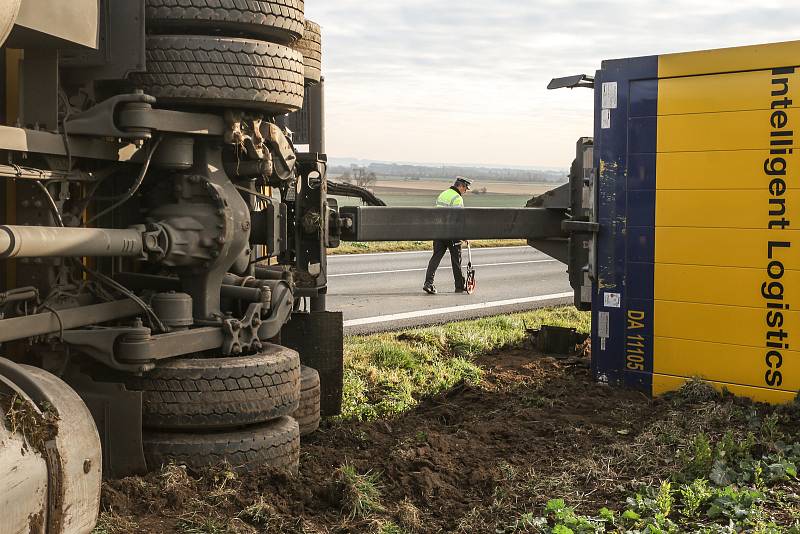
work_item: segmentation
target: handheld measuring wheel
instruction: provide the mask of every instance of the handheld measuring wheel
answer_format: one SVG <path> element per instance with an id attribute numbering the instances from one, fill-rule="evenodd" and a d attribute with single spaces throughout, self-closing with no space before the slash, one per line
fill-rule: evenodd
<path id="1" fill-rule="evenodd" d="M 473 294 L 476 289 L 476 272 L 473 267 L 471 253 L 471 247 L 468 241 L 467 243 L 468 255 L 468 262 L 465 289 L 468 294 Z"/>

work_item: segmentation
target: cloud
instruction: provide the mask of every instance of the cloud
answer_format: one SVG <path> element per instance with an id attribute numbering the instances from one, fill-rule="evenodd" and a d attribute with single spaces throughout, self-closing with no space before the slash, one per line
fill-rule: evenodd
<path id="1" fill-rule="evenodd" d="M 576 138 L 592 133 L 592 94 L 586 90 L 546 92 L 546 83 L 555 76 L 594 72 L 605 59 L 796 39 L 800 18 L 795 2 L 652 0 L 635 1 L 535 0 L 473 0 L 432 2 L 419 0 L 306 0 L 307 17 L 323 25 L 324 69 L 326 77 L 328 150 L 332 155 L 407 161 L 569 166 Z"/>

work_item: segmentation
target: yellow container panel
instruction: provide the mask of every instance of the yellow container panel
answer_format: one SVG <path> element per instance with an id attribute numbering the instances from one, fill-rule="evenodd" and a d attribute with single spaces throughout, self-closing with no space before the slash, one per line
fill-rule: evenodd
<path id="1" fill-rule="evenodd" d="M 797 220 L 797 229 L 800 230 L 800 189 L 790 190 L 779 196 L 772 195 L 768 189 L 762 187 L 758 189 L 686 190 L 661 190 L 657 192 L 656 209 L 656 223 L 658 227 L 682 227 L 746 229 L 761 229 L 768 228 L 771 221 L 783 218 L 789 222 L 787 229 L 792 227 L 791 223 Z M 754 205 L 762 209 L 753 209 Z"/>
<path id="2" fill-rule="evenodd" d="M 773 128 L 770 121 L 773 112 L 765 110 L 662 116 L 658 118 L 658 152 L 694 152 L 742 150 L 758 150 L 769 149 Z M 783 111 L 788 117 L 787 124 L 800 124 L 800 108 L 791 108 Z M 787 148 L 797 148 L 797 141 L 794 137 L 786 136 L 780 141 L 789 141 L 789 145 L 780 145 Z M 760 162 L 754 158 L 752 172 L 758 174 L 763 165 L 763 158 Z M 769 95 L 770 87 L 766 85 L 763 92 Z"/>
<path id="3" fill-rule="evenodd" d="M 747 267 L 765 270 L 768 263 L 768 245 L 769 241 L 788 242 L 796 242 L 798 234 L 797 230 L 785 230 L 776 235 L 777 230 L 757 229 L 657 227 L 655 231 L 655 263 L 672 263 L 690 265 L 703 265 L 729 267 Z M 788 249 L 773 249 L 773 257 L 783 261 L 787 270 L 798 270 L 798 244 Z"/>
<path id="4" fill-rule="evenodd" d="M 673 376 L 696 377 L 724 383 L 750 385 L 793 392 L 800 390 L 800 352 L 786 351 L 775 353 L 765 348 L 716 343 L 682 339 L 656 337 L 654 341 L 654 351 L 658 356 L 653 369 L 654 373 Z"/>
<path id="5" fill-rule="evenodd" d="M 782 314 L 783 319 L 773 326 L 767 325 L 767 309 L 667 301 L 654 301 L 654 318 L 653 337 L 662 337 L 693 340 L 761 348 L 766 348 L 768 343 L 773 343 L 777 350 L 800 349 L 800 320 L 800 311 L 788 310 L 774 310 Z M 658 365 L 658 354 L 654 359 L 654 368 Z M 688 353 L 686 357 L 691 361 L 694 356 Z"/>
<path id="6" fill-rule="evenodd" d="M 665 301 L 759 308 L 765 308 L 765 299 L 761 291 L 762 285 L 766 282 L 764 269 L 670 264 L 654 264 L 654 299 Z M 800 303 L 800 271 L 792 270 L 785 273 L 783 283 L 782 300 L 791 307 L 792 303 Z M 765 293 L 769 294 L 770 289 L 778 290 L 765 286 Z M 800 340 L 797 348 L 800 350 Z"/>
<path id="7" fill-rule="evenodd" d="M 763 70 L 796 65 L 800 56 L 800 41 L 785 42 L 720 49 L 661 55 L 658 64 L 658 78 L 664 78 L 703 75 L 730 72 L 739 72 L 757 70 Z"/>
<path id="8" fill-rule="evenodd" d="M 769 148 L 757 150 L 690 152 L 662 152 L 657 155 L 657 190 L 671 189 L 688 190 L 712 190 L 751 189 L 766 190 L 763 169 L 763 164 L 770 157 Z M 785 156 L 788 168 L 800 169 L 800 151 Z"/>
<path id="9" fill-rule="evenodd" d="M 596 202 L 600 229 L 597 242 L 598 276 L 602 283 L 594 302 L 593 358 L 596 375 L 657 394 L 677 388 L 692 377 L 699 376 L 719 387 L 766 402 L 791 401 L 800 387 L 800 120 L 800 41 L 606 62 L 598 75 L 595 148 L 599 176 Z"/>
<path id="10" fill-rule="evenodd" d="M 695 76 L 667 79 L 659 81 L 658 115 L 701 114 L 757 110 L 772 110 L 773 98 L 770 91 L 763 91 L 771 86 L 773 78 L 771 70 L 754 71 L 702 76 Z M 789 91 L 786 96 L 792 102 L 786 104 L 789 108 L 800 107 L 800 72 L 780 76 L 787 79 Z"/>

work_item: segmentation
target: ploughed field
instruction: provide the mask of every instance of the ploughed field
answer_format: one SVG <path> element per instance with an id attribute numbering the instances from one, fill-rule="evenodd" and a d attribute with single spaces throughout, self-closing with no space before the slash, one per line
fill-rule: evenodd
<path id="1" fill-rule="evenodd" d="M 559 357 L 538 353 L 525 338 L 525 328 L 541 324 L 572 325 L 585 332 L 589 318 L 567 307 L 464 323 L 347 339 L 346 412 L 303 441 L 299 475 L 271 470 L 242 473 L 230 465 L 196 472 L 174 464 L 145 477 L 111 481 L 103 487 L 103 512 L 97 532 L 423 533 L 606 532 L 800 532 L 800 497 L 796 463 L 800 461 L 800 411 L 796 405 L 774 408 L 718 394 L 696 381 L 675 395 L 658 399 L 597 384 L 591 377 L 586 345 L 573 355 Z"/>

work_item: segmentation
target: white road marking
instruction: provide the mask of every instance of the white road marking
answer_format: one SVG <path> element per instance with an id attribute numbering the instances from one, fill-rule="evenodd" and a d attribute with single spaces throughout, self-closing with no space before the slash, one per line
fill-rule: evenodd
<path id="1" fill-rule="evenodd" d="M 440 315 L 445 315 L 469 311 L 494 308 L 527 303 L 539 302 L 572 297 L 572 292 L 560 293 L 490 302 L 423 310 L 344 321 L 344 327 L 350 327 L 381 323 L 395 322 L 410 319 Z"/>
<path id="2" fill-rule="evenodd" d="M 352 259 L 360 257 L 379 256 L 411 254 L 432 254 L 432 249 L 428 250 L 416 251 L 383 252 L 375 253 L 359 253 L 328 255 L 328 261 L 339 259 Z M 507 247 L 477 247 L 473 248 L 473 254 L 477 251 L 510 250 L 519 249 L 530 249 L 539 252 L 529 246 L 511 246 Z"/>
<path id="3" fill-rule="evenodd" d="M 391 270 L 379 271 L 364 272 L 352 273 L 329 274 L 327 278 L 360 276 L 387 274 L 410 272 L 426 271 L 427 268 L 412 268 L 408 269 Z M 545 260 L 535 260 L 512 262 L 495 263 L 491 264 L 474 265 L 475 268 L 502 266 L 527 264 L 546 263 L 556 262 L 559 260 L 551 259 L 547 259 Z M 449 269 L 449 266 L 444 266 L 439 269 Z"/>

